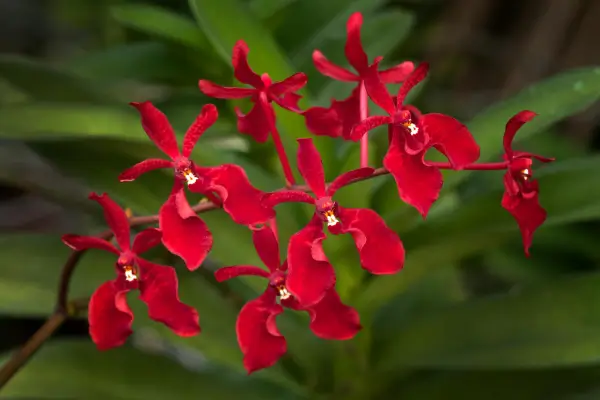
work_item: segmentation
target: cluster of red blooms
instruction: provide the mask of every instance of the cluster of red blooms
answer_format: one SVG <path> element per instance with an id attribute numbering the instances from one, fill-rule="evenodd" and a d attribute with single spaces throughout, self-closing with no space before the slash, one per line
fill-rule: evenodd
<path id="1" fill-rule="evenodd" d="M 321 73 L 334 79 L 358 83 L 350 97 L 341 101 L 333 100 L 329 108 L 317 107 L 301 110 L 297 104 L 301 96 L 295 93 L 308 82 L 304 73 L 298 73 L 280 82 L 273 83 L 267 74 L 258 75 L 248 66 L 248 46 L 241 40 L 234 46 L 232 60 L 236 79 L 252 88 L 225 87 L 203 80 L 199 82 L 200 90 L 207 96 L 229 99 L 249 98 L 254 105 L 246 115 L 236 108 L 238 130 L 262 143 L 272 136 L 287 180 L 286 189 L 266 194 L 251 185 L 241 166 L 229 164 L 212 167 L 199 166 L 189 158 L 198 139 L 218 119 L 217 108 L 211 104 L 206 105 L 186 133 L 181 151 L 166 116 L 148 102 L 131 104 L 140 112 L 143 128 L 149 137 L 170 159 L 146 159 L 120 174 L 120 181 L 132 181 L 142 174 L 160 168 L 172 168 L 175 176 L 172 192 L 159 211 L 159 229 L 149 228 L 138 233 L 131 246 L 129 222 L 125 212 L 105 194 L 89 196 L 102 206 L 118 247 L 106 240 L 94 237 L 65 235 L 62 241 L 75 250 L 99 248 L 117 255 L 115 279 L 101 285 L 91 297 L 89 308 L 90 335 L 99 349 L 106 349 L 123 344 L 131 333 L 132 313 L 126 302 L 125 292 L 138 289 L 152 319 L 164 323 L 178 335 L 188 336 L 200 333 L 198 312 L 179 301 L 177 278 L 173 268 L 152 263 L 140 257 L 141 253 L 160 243 L 183 260 L 190 272 L 199 267 L 211 249 L 213 239 L 208 227 L 189 205 L 184 188 L 204 195 L 227 213 L 235 222 L 251 229 L 256 250 L 267 269 L 246 265 L 224 267 L 215 272 L 219 282 L 242 275 L 262 276 L 268 280 L 264 293 L 241 308 L 236 327 L 238 340 L 248 372 L 271 366 L 286 352 L 286 341 L 277 328 L 276 317 L 285 307 L 310 313 L 310 330 L 321 338 L 343 340 L 353 338 L 361 328 L 357 311 L 341 302 L 335 288 L 335 273 L 322 248 L 325 224 L 333 235 L 348 233 L 353 237 L 363 268 L 374 274 L 394 274 L 403 268 L 405 253 L 401 239 L 374 210 L 345 208 L 333 199 L 337 190 L 350 183 L 384 173 L 393 175 L 401 199 L 415 208 L 425 217 L 438 196 L 443 184 L 440 169 L 505 170 L 502 206 L 512 214 L 520 227 L 526 254 L 534 231 L 545 220 L 546 214 L 538 201 L 538 184 L 532 177 L 532 158 L 548 163 L 551 159 L 513 150 L 511 144 L 518 129 L 536 115 L 530 111 L 522 111 L 508 121 L 504 135 L 504 162 L 475 164 L 479 157 L 479 147 L 466 127 L 454 118 L 438 113 L 425 114 L 404 102 L 410 90 L 427 76 L 428 65 L 408 62 L 379 72 L 380 56 L 370 65 L 360 40 L 361 14 L 356 12 L 348 21 L 345 54 L 355 73 L 329 62 L 319 50 L 312 53 L 315 66 Z M 298 139 L 297 167 L 313 195 L 298 189 L 277 130 L 273 104 L 302 115 L 313 134 L 361 142 L 361 168 L 344 173 L 327 184 L 321 158 L 310 138 Z M 281 262 L 275 224 L 275 206 L 283 202 L 302 202 L 315 205 L 314 215 L 307 225 L 291 237 L 287 247 L 287 259 Z M 384 171 L 367 167 L 367 139 L 369 130 L 384 124 L 388 127 L 389 147 L 383 161 Z M 450 163 L 429 162 L 423 157 L 432 146 L 446 157 Z M 368 117 L 367 96 L 388 115 Z M 387 83 L 402 83 L 396 96 L 389 95 Z"/>

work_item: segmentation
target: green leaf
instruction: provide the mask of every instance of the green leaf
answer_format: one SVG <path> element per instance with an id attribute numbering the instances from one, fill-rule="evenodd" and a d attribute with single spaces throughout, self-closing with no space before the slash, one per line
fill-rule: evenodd
<path id="1" fill-rule="evenodd" d="M 600 326 L 600 314 L 596 311 L 600 293 L 597 289 L 600 282 L 600 274 L 588 274 L 577 278 L 560 280 L 554 283 L 534 288 L 510 295 L 471 301 L 442 312 L 430 313 L 414 319 L 404 330 L 397 333 L 394 344 L 388 348 L 377 369 L 388 372 L 401 367 L 500 368 L 566 366 L 596 363 L 600 362 L 600 340 L 596 332 Z"/>
<path id="2" fill-rule="evenodd" d="M 0 147 L 0 180 L 28 192 L 37 194 L 57 203 L 69 206 L 73 206 L 84 209 L 89 209 L 89 201 L 82 201 L 86 194 L 86 188 L 74 181 L 65 177 L 50 164 L 40 157 L 23 143 L 3 141 Z"/>
<path id="3" fill-rule="evenodd" d="M 249 3 L 249 7 L 255 15 L 259 18 L 263 20 L 268 18 L 277 12 L 288 7 L 299 0 L 279 0 L 275 2 L 271 0 L 250 0 Z"/>
<path id="4" fill-rule="evenodd" d="M 408 378 L 395 382 L 391 393 L 399 393 L 402 399 L 409 400 L 425 399 L 432 400 L 478 400 L 488 398 L 492 392 L 495 399 L 508 398 L 512 400 L 527 400 L 552 398 L 564 400 L 566 395 L 581 392 L 598 381 L 599 370 L 595 367 L 580 368 L 501 370 L 492 370 L 480 371 L 476 370 L 460 371 L 427 371 L 420 375 L 412 375 Z M 597 395 L 588 399 L 596 399 Z"/>
<path id="5" fill-rule="evenodd" d="M 256 399 L 298 399 L 299 397 L 287 392 L 283 388 L 232 372 L 205 367 L 198 371 L 187 369 L 180 364 L 163 356 L 148 354 L 126 346 L 106 352 L 100 352 L 89 342 L 74 341 L 70 342 L 62 341 L 48 344 L 3 388 L 3 395 L 41 398 L 47 396 L 63 398 L 108 399 L 165 399 L 169 398 L 186 399 L 208 398 L 212 400 L 228 400 L 233 398 Z"/>
<path id="6" fill-rule="evenodd" d="M 519 131 L 516 137 L 517 141 L 525 139 L 543 131 L 559 121 L 584 110 L 600 99 L 600 67 L 588 67 L 564 72 L 535 84 L 522 91 L 514 97 L 493 106 L 479 114 L 467 124 L 469 129 L 481 147 L 481 156 L 480 161 L 486 161 L 502 152 L 502 138 L 507 121 L 517 113 L 523 110 L 531 110 L 539 114 L 532 121 L 527 123 Z M 444 185 L 446 190 L 450 188 L 469 177 L 472 171 L 461 171 L 461 174 L 453 174 L 445 179 Z M 536 153 L 535 149 L 522 149 Z M 519 149 L 518 143 L 514 148 Z"/>
<path id="7" fill-rule="evenodd" d="M 203 33 L 192 20 L 188 18 L 161 7 L 145 4 L 123 4 L 111 7 L 111 15 L 120 23 L 133 29 L 180 43 L 198 50 L 205 51 L 210 49 L 208 41 Z"/>
<path id="8" fill-rule="evenodd" d="M 62 102 L 66 101 L 95 102 L 106 103 L 115 97 L 109 90 L 90 81 L 53 66 L 13 55 L 1 55 L 0 60 L 0 75 L 12 85 L 36 100 Z"/>
<path id="9" fill-rule="evenodd" d="M 125 139 L 144 139 L 139 118 L 135 111 L 124 106 L 116 107 L 76 104 L 44 103 L 35 103 L 3 107 L 0 111 L 0 134 L 5 137 L 12 137 L 24 140 L 55 140 L 73 136 L 110 137 L 115 137 Z"/>
<path id="10" fill-rule="evenodd" d="M 69 248 L 61 242 L 59 235 L 41 235 L 14 234 L 0 236 L 0 250 L 5 264 L 0 270 L 0 280 L 2 288 L 0 292 L 0 308 L 4 313 L 33 314 L 49 314 L 53 311 L 57 294 L 60 271 L 71 252 Z M 99 251 L 92 251 L 84 255 L 73 277 L 70 294 L 72 298 L 89 297 L 93 292 L 103 281 L 114 278 L 114 256 L 108 253 Z"/>
<path id="11" fill-rule="evenodd" d="M 155 42 L 140 42 L 138 43 L 127 43 L 83 54 L 69 61 L 67 67 L 76 73 L 91 78 L 102 80 L 131 80 L 151 82 L 155 81 L 182 84 L 183 78 L 188 86 L 191 78 L 197 79 L 198 71 L 195 65 L 189 62 L 188 57 L 167 44 Z"/>

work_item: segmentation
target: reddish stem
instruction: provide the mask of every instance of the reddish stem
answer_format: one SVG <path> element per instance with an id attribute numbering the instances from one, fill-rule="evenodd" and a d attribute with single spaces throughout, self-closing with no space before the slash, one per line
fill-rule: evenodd
<path id="1" fill-rule="evenodd" d="M 479 163 L 469 164 L 463 167 L 462 170 L 503 170 L 507 168 L 509 164 L 506 160 L 505 162 L 487 163 Z M 424 161 L 428 166 L 432 166 L 441 169 L 454 169 L 449 162 L 442 162 Z"/>
<path id="2" fill-rule="evenodd" d="M 271 124 L 271 134 L 280 162 L 282 166 L 286 181 L 286 185 L 287 187 L 295 185 L 295 181 L 291 167 L 286 153 L 274 120 L 273 120 Z M 272 109 L 273 115 L 274 117 L 274 112 Z"/>
<path id="3" fill-rule="evenodd" d="M 368 116 L 368 99 L 366 89 L 363 81 L 361 81 L 359 88 L 359 99 L 360 121 L 365 120 Z M 369 150 L 368 133 L 365 133 L 362 137 L 360 141 L 360 168 L 368 167 L 369 161 Z"/>

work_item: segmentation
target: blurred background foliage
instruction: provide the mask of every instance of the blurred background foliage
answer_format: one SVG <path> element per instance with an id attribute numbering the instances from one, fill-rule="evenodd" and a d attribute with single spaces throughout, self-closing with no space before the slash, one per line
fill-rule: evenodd
<path id="1" fill-rule="evenodd" d="M 99 208 L 86 199 L 88 191 L 107 192 L 136 215 L 155 214 L 170 190 L 171 173 L 153 172 L 128 185 L 116 182 L 118 173 L 141 159 L 158 154 L 141 129 L 138 115 L 126 103 L 150 99 L 163 110 L 181 135 L 205 103 L 216 102 L 222 118 L 200 141 L 193 158 L 204 166 L 234 161 L 244 167 L 257 187 L 267 191 L 283 185 L 273 146 L 255 144 L 236 132 L 232 105 L 204 97 L 196 87 L 199 78 L 232 85 L 230 54 L 234 41 L 243 38 L 250 45 L 250 63 L 258 73 L 267 72 L 276 80 L 301 70 L 310 76 L 302 105 L 327 105 L 331 97 L 346 97 L 351 87 L 321 76 L 312 65 L 311 52 L 317 48 L 342 66 L 346 19 L 355 10 L 364 13 L 363 42 L 370 56 L 383 55 L 388 66 L 402 60 L 431 61 L 432 75 L 412 99 L 420 108 L 453 114 L 467 123 L 482 148 L 482 161 L 497 160 L 501 153 L 501 140 L 506 120 L 520 110 L 531 109 L 541 114 L 518 134 L 517 148 L 557 158 L 556 162 L 536 170 L 549 219 L 536 235 L 531 258 L 524 257 L 517 225 L 501 207 L 501 172 L 448 172 L 441 197 L 426 222 L 399 200 L 392 178 L 383 177 L 342 189 L 337 201 L 349 207 L 374 207 L 400 234 L 408 251 L 405 270 L 396 276 L 374 277 L 362 273 L 350 238 L 329 236 L 325 248 L 338 273 L 338 288 L 344 300 L 358 309 L 365 329 L 351 342 L 326 342 L 310 335 L 305 317 L 288 311 L 279 320 L 289 346 L 288 355 L 272 368 L 247 377 L 244 372 L 233 326 L 240 306 L 261 291 L 262 281 L 249 278 L 218 286 L 211 275 L 216 267 L 238 264 L 259 264 L 248 231 L 217 211 L 203 215 L 215 237 L 215 246 L 203 268 L 191 274 L 162 250 L 152 256 L 179 269 L 181 298 L 199 309 L 203 334 L 182 340 L 145 316 L 145 307 L 132 295 L 136 332 L 126 347 L 98 353 L 87 336 L 86 319 L 68 321 L 1 393 L 9 397 L 105 399 L 464 399 L 600 399 L 600 250 L 598 246 L 600 207 L 599 141 L 600 53 L 598 49 L 600 2 L 589 0 L 133 0 L 0 0 L 0 276 L 1 344 L 5 359 L 37 329 L 53 308 L 59 272 L 69 252 L 59 239 L 65 232 L 98 233 L 103 227 Z M 86 254 L 73 279 L 71 297 L 85 297 L 113 274 L 111 257 L 96 251 Z M 329 178 L 358 165 L 358 146 L 321 138 L 317 139 Z M 278 215 L 282 244 L 307 221 L 310 209 L 299 205 L 283 205 Z M 279 122 L 289 154 L 295 159 L 295 138 L 308 136 L 301 117 L 281 112 Z M 385 133 L 378 131 L 372 134 L 373 161 L 379 165 L 386 148 Z"/>

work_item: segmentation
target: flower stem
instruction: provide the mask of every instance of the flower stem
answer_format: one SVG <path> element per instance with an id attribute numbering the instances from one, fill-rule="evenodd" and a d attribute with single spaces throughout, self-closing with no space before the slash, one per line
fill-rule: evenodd
<path id="1" fill-rule="evenodd" d="M 278 131 L 276 125 L 274 118 L 271 124 L 271 133 L 280 162 L 285 176 L 286 182 L 286 186 L 290 186 L 295 185 L 295 181 L 291 167 L 286 153 Z"/>
<path id="2" fill-rule="evenodd" d="M 486 163 L 477 163 L 469 164 L 463 167 L 462 170 L 503 170 L 508 167 L 509 163 L 505 161 L 506 162 Z M 454 169 L 451 164 L 452 163 L 446 162 L 441 162 L 425 161 L 426 165 L 435 167 L 441 169 Z"/>
<path id="3" fill-rule="evenodd" d="M 365 120 L 368 116 L 368 99 L 366 89 L 363 81 L 361 81 L 359 88 L 359 99 L 360 121 Z M 365 133 L 362 137 L 360 141 L 360 168 L 368 167 L 369 161 L 369 150 L 368 133 Z"/>

